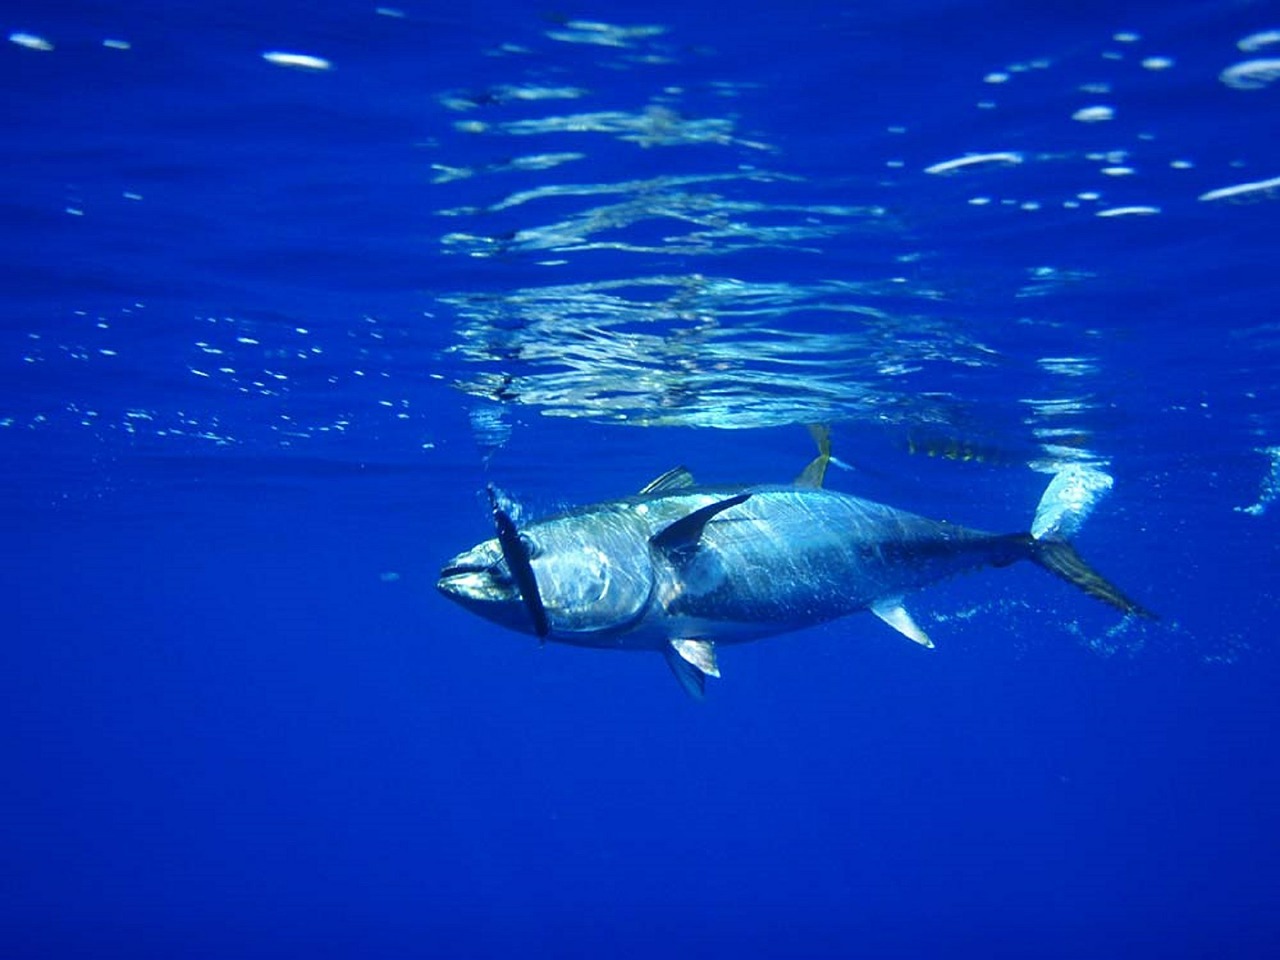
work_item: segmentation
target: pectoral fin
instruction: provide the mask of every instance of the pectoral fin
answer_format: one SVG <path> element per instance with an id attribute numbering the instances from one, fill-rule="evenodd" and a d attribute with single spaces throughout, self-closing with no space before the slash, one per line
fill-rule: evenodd
<path id="1" fill-rule="evenodd" d="M 884 622 L 912 641 L 926 648 L 933 649 L 935 645 L 922 628 L 917 625 L 902 605 L 900 599 L 886 600 L 876 604 L 871 607 L 872 612 Z"/>
<path id="2" fill-rule="evenodd" d="M 677 520 L 652 537 L 650 543 L 667 556 L 673 563 L 680 564 L 687 563 L 694 554 L 707 523 L 716 515 L 749 499 L 751 493 L 742 493 L 700 508 Z"/>

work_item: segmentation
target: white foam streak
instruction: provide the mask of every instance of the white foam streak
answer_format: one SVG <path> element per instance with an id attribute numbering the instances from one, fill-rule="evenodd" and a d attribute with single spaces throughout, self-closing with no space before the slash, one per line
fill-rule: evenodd
<path id="1" fill-rule="evenodd" d="M 962 157 L 939 162 L 925 168 L 924 172 L 936 175 L 949 174 L 978 167 L 1019 165 L 1024 159 L 1021 153 L 1009 151 L 999 151 L 979 154 L 967 154 Z"/>
<path id="2" fill-rule="evenodd" d="M 1244 183 L 1212 190 L 1200 195 L 1198 199 L 1202 201 L 1213 201 L 1225 199 L 1237 199 L 1246 198 L 1257 199 L 1256 195 L 1265 194 L 1280 187 L 1280 177 L 1274 177 L 1266 180 Z"/>

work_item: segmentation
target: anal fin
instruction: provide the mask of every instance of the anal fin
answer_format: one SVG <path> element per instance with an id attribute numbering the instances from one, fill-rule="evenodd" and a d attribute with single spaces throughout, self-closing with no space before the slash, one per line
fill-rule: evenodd
<path id="1" fill-rule="evenodd" d="M 926 648 L 932 649 L 935 645 L 925 632 L 912 618 L 898 598 L 886 600 L 873 605 L 870 610 L 885 623 L 912 641 Z"/>

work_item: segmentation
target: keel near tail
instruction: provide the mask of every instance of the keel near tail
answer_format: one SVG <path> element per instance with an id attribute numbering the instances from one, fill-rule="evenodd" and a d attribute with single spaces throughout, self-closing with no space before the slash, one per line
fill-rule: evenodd
<path id="1" fill-rule="evenodd" d="M 1117 587 L 1088 565 L 1068 541 L 1058 538 L 1039 539 L 1029 535 L 1024 539 L 1029 558 L 1038 565 L 1079 588 L 1086 593 L 1126 613 L 1156 620 L 1156 615 L 1128 597 Z"/>

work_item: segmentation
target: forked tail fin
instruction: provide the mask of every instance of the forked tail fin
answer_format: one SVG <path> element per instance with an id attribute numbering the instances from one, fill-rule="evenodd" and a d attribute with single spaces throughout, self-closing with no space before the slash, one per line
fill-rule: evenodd
<path id="1" fill-rule="evenodd" d="M 1155 614 L 1129 598 L 1117 587 L 1088 565 L 1068 541 L 1058 538 L 1037 539 L 1033 536 L 1026 536 L 1025 540 L 1030 559 L 1038 565 L 1074 585 L 1086 593 L 1126 613 L 1157 620 Z"/>
<path id="2" fill-rule="evenodd" d="M 1031 535 L 1036 538 L 1070 538 L 1076 535 L 1096 506 L 1110 491 L 1114 483 L 1113 478 L 1098 467 L 1086 464 L 1070 464 L 1058 471 L 1046 488 L 1039 502 L 1031 528 Z"/>
<path id="3" fill-rule="evenodd" d="M 1115 586 L 1090 567 L 1066 539 L 1075 535 L 1101 499 L 1110 491 L 1113 485 L 1113 478 L 1095 465 L 1072 464 L 1063 468 L 1054 476 L 1040 499 L 1029 535 L 1020 537 L 1030 559 L 1038 565 L 1079 588 L 1086 593 L 1126 613 L 1156 619 L 1156 615 L 1130 599 Z"/>

